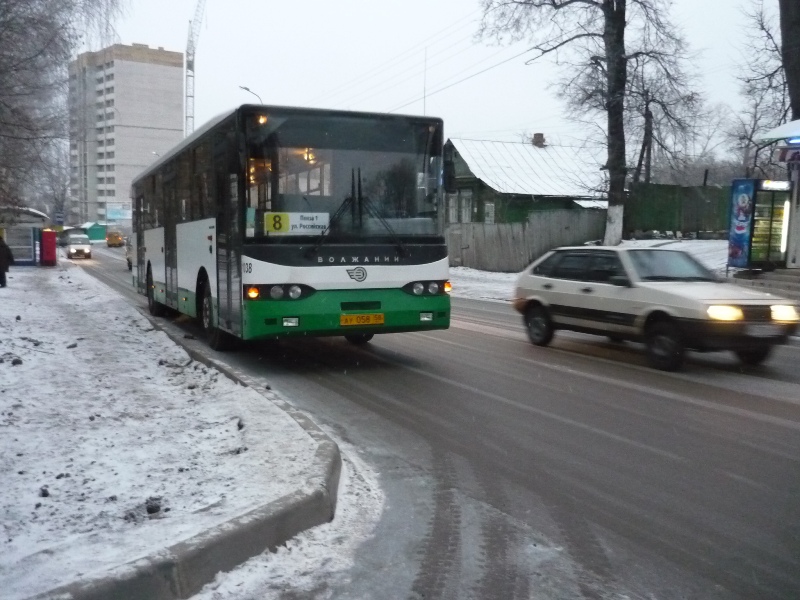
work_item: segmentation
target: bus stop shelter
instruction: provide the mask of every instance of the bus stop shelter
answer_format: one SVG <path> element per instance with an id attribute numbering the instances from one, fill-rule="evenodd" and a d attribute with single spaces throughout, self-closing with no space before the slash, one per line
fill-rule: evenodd
<path id="1" fill-rule="evenodd" d="M 47 226 L 50 220 L 46 214 L 34 209 L 23 207 L 0 207 L 0 230 L 14 257 L 15 265 L 35 265 L 38 261 L 38 244 L 40 231 Z"/>

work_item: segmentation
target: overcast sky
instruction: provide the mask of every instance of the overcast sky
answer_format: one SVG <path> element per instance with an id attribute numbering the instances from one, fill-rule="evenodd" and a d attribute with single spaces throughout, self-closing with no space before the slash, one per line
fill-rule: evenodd
<path id="1" fill-rule="evenodd" d="M 526 65 L 525 44 L 494 47 L 474 40 L 480 14 L 478 0 L 293 0 L 287 3 L 258 0 L 207 0 L 196 56 L 195 101 L 195 126 L 236 105 L 258 101 L 238 86 L 247 86 L 267 104 L 323 107 L 433 115 L 444 118 L 447 137 L 519 141 L 521 132 L 544 132 L 548 140 L 565 143 L 586 137 L 586 132 L 565 117 L 563 106 L 548 86 L 558 77 L 558 68 L 545 60 Z M 738 104 L 735 64 L 742 59 L 738 42 L 744 22 L 740 8 L 751 0 L 675 0 L 673 15 L 695 51 L 701 53 L 696 66 L 704 75 L 703 88 L 711 103 Z M 135 42 L 185 52 L 189 23 L 194 15 L 198 0 L 131 0 L 126 16 L 116 25 L 116 42 L 127 44 Z"/>

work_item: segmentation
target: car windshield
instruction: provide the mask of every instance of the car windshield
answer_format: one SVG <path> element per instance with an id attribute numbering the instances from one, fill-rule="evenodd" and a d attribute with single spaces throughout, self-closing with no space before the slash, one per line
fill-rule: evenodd
<path id="1" fill-rule="evenodd" d="M 72 244 L 87 244 L 90 242 L 89 237 L 84 235 L 85 236 L 71 236 L 69 239 L 69 243 Z"/>
<path id="2" fill-rule="evenodd" d="M 716 279 L 712 273 L 692 256 L 682 251 L 647 249 L 638 249 L 627 252 L 639 278 L 644 281 L 715 281 Z"/>

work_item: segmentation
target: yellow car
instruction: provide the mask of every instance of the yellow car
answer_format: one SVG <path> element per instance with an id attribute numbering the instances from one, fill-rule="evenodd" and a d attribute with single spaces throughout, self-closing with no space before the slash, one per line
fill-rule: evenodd
<path id="1" fill-rule="evenodd" d="M 108 231 L 106 236 L 107 246 L 110 247 L 121 247 L 125 244 L 123 235 L 118 231 Z"/>

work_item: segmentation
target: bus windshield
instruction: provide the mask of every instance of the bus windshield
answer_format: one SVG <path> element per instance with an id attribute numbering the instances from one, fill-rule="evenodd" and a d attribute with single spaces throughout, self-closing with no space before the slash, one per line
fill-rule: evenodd
<path id="1" fill-rule="evenodd" d="M 247 122 L 247 179 L 245 209 L 246 238 L 275 243 L 307 243 L 315 238 L 338 242 L 378 242 L 390 239 L 433 239 L 441 235 L 438 220 L 438 201 L 442 138 L 441 122 L 395 116 L 287 115 L 253 114 Z"/>

